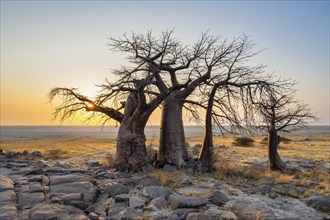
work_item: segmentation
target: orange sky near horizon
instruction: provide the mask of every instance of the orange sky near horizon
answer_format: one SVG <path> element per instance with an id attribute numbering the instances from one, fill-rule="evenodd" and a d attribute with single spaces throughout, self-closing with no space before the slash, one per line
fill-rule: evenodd
<path id="1" fill-rule="evenodd" d="M 122 55 L 110 52 L 107 46 L 109 36 L 118 37 L 129 32 L 144 33 L 151 28 L 156 36 L 163 30 L 174 29 L 174 36 L 188 44 L 196 41 L 202 32 L 209 30 L 210 34 L 219 35 L 229 39 L 247 34 L 257 44 L 256 51 L 266 48 L 253 62 L 267 64 L 267 72 L 273 72 L 283 78 L 291 78 L 299 82 L 297 96 L 310 106 L 320 119 L 318 124 L 329 125 L 330 121 L 329 30 L 329 1 L 264 2 L 182 1 L 177 2 L 109 1 L 1 1 L 1 40 L 0 125 L 59 125 L 59 121 L 52 121 L 52 112 L 58 100 L 51 105 L 47 101 L 47 95 L 51 88 L 58 87 L 80 88 L 83 94 L 94 96 L 97 90 L 94 85 L 103 83 L 105 79 L 114 80 L 110 71 L 125 63 Z M 85 125 L 84 112 L 72 120 L 65 121 L 64 125 Z M 149 125 L 159 125 L 161 113 L 159 109 L 149 119 Z M 100 124 L 97 119 L 89 122 L 93 126 Z M 185 124 L 195 124 L 186 119 Z M 109 123 L 115 125 L 114 120 Z"/>

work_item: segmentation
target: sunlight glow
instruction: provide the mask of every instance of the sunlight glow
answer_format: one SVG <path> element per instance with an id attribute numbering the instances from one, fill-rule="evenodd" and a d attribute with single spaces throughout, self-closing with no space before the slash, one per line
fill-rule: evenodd
<path id="1" fill-rule="evenodd" d="M 92 100 L 95 100 L 97 96 L 97 89 L 93 87 L 83 87 L 85 88 L 81 88 L 81 94 Z"/>
<path id="2" fill-rule="evenodd" d="M 91 110 L 94 109 L 95 105 L 93 103 L 85 102 L 85 104 L 87 108 L 87 110 Z"/>

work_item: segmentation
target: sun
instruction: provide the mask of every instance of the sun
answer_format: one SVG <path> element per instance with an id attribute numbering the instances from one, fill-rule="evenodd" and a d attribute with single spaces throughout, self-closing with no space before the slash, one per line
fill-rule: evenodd
<path id="1" fill-rule="evenodd" d="M 86 107 L 87 112 L 88 111 L 92 110 L 96 107 L 95 106 L 94 104 L 89 102 L 86 102 L 84 103 Z"/>

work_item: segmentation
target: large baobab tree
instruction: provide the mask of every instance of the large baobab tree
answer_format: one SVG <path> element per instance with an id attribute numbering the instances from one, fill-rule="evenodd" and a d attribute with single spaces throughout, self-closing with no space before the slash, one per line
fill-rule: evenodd
<path id="1" fill-rule="evenodd" d="M 207 34 L 202 34 L 201 38 L 192 46 L 186 46 L 174 38 L 172 31 L 163 32 L 160 41 L 153 38 L 150 32 L 145 35 L 137 35 L 133 34 L 129 37 L 125 35 L 121 38 L 117 39 L 113 39 L 111 47 L 132 55 L 135 59 L 135 65 L 142 65 L 145 63 L 151 65 L 160 72 L 156 76 L 155 85 L 160 92 L 165 91 L 172 87 L 176 87 L 184 82 L 187 86 L 181 88 L 172 92 L 164 101 L 162 107 L 162 112 L 160 136 L 160 143 L 158 157 L 160 164 L 170 163 L 179 167 L 183 165 L 188 158 L 188 154 L 185 144 L 185 139 L 182 115 L 182 108 L 188 96 L 193 93 L 198 86 L 209 79 L 214 67 L 225 61 L 232 51 L 233 47 L 232 43 L 228 43 L 225 40 L 221 42 L 219 37 L 214 37 Z M 160 50 L 165 52 L 155 56 L 158 58 L 152 60 L 148 58 L 150 52 L 157 54 Z"/>
<path id="2" fill-rule="evenodd" d="M 280 140 L 279 132 L 288 132 L 291 130 L 306 126 L 308 122 L 317 121 L 317 117 L 312 112 L 308 106 L 295 98 L 295 91 L 293 88 L 296 83 L 288 80 L 281 81 L 279 79 L 275 85 L 258 87 L 252 88 L 248 88 L 248 92 L 252 101 L 252 104 L 259 110 L 261 125 L 258 127 L 268 133 L 268 153 L 270 169 L 283 171 L 286 167 L 280 157 L 277 149 L 281 139 Z"/>
<path id="3" fill-rule="evenodd" d="M 100 86 L 101 90 L 97 98 L 94 101 L 79 93 L 76 89 L 62 88 L 57 87 L 51 90 L 49 94 L 49 100 L 51 101 L 58 96 L 62 98 L 61 104 L 57 106 L 54 112 L 55 119 L 57 116 L 63 121 L 74 116 L 76 112 L 84 110 L 94 113 L 90 117 L 95 117 L 97 112 L 106 116 L 104 120 L 112 119 L 120 123 L 117 140 L 115 167 L 121 170 L 139 170 L 146 162 L 145 136 L 144 129 L 149 118 L 152 113 L 166 97 L 176 90 L 186 87 L 189 83 L 189 79 L 183 83 L 178 83 L 173 86 L 167 86 L 161 77 L 161 70 L 154 64 L 158 59 L 166 61 L 166 55 L 174 48 L 179 47 L 174 40 L 169 41 L 164 34 L 160 39 L 156 40 L 151 37 L 151 33 L 148 33 L 146 38 L 141 37 L 144 35 L 132 35 L 133 41 L 129 41 L 129 38 L 121 39 L 111 39 L 110 45 L 113 50 L 129 54 L 127 59 L 131 65 L 114 71 L 119 78 L 116 82 L 108 82 Z"/>

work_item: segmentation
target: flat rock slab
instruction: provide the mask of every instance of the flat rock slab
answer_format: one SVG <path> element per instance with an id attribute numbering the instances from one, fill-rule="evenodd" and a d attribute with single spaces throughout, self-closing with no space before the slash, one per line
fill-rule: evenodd
<path id="1" fill-rule="evenodd" d="M 147 199 L 142 197 L 132 196 L 129 201 L 129 204 L 130 208 L 136 209 L 137 208 L 143 208 L 146 203 L 147 203 Z"/>
<path id="2" fill-rule="evenodd" d="M 118 215 L 129 206 L 126 203 L 122 202 L 120 203 L 116 203 L 109 206 L 108 211 L 108 215 L 109 219 L 119 219 L 119 216 Z"/>
<path id="3" fill-rule="evenodd" d="M 2 175 L 0 175 L 0 192 L 7 190 L 13 190 L 14 188 L 14 183 L 11 179 L 6 176 Z"/>
<path id="4" fill-rule="evenodd" d="M 131 197 L 133 197 L 129 194 L 121 194 L 116 196 L 115 197 L 115 202 L 118 202 L 116 203 L 121 202 L 126 202 L 128 204 Z"/>
<path id="5" fill-rule="evenodd" d="M 18 213 L 17 208 L 15 204 L 10 202 L 4 203 L 0 202 L 0 219 L 3 220 L 13 220 L 18 219 Z"/>
<path id="6" fill-rule="evenodd" d="M 142 190 L 142 195 L 148 197 L 152 199 L 159 197 L 163 197 L 166 198 L 173 193 L 173 190 L 170 188 L 158 186 L 150 186 L 148 187 L 144 187 Z"/>
<path id="7" fill-rule="evenodd" d="M 78 174 L 68 174 L 66 175 L 54 175 L 50 176 L 50 185 L 54 185 L 66 183 L 73 182 L 90 182 L 90 177 L 88 175 Z"/>
<path id="8" fill-rule="evenodd" d="M 257 220 L 255 219 L 262 220 L 276 220 L 276 217 L 272 209 L 264 205 L 255 203 L 243 202 L 236 202 L 227 205 L 226 204 L 224 208 L 226 211 L 230 211 L 234 213 L 239 219 L 250 220 Z"/>
<path id="9" fill-rule="evenodd" d="M 18 168 L 27 167 L 30 166 L 26 163 L 20 163 L 12 162 L 8 162 L 6 165 L 6 167 L 11 168 Z"/>
<path id="10" fill-rule="evenodd" d="M 330 199 L 328 197 L 322 196 L 316 196 L 305 199 L 304 201 L 307 205 L 316 209 L 317 210 L 325 212 L 330 212 Z"/>
<path id="11" fill-rule="evenodd" d="M 85 201 L 90 205 L 92 204 L 96 195 L 96 190 L 95 192 L 94 185 L 90 182 L 70 182 L 66 183 L 63 183 L 55 185 L 50 185 L 50 193 L 51 197 L 56 197 L 56 196 L 60 197 L 65 194 L 69 194 L 78 193 L 83 194 L 83 201 Z"/>
<path id="12" fill-rule="evenodd" d="M 118 183 L 113 183 L 109 184 L 106 188 L 106 192 L 109 193 L 112 198 L 114 198 L 118 195 L 122 194 L 126 194 L 129 193 L 130 189 L 130 188 L 122 184 Z"/>
<path id="13" fill-rule="evenodd" d="M 63 219 L 67 216 L 73 214 L 84 215 L 83 211 L 77 208 L 70 206 L 63 205 L 59 204 L 45 204 L 41 203 L 31 208 L 30 212 L 29 213 L 29 219 L 33 220 L 46 219 Z"/>
<path id="14" fill-rule="evenodd" d="M 184 208 L 198 208 L 206 205 L 207 203 L 204 198 L 199 197 L 195 197 L 178 195 L 172 195 L 169 197 L 169 201 L 173 209 Z"/>
<path id="15" fill-rule="evenodd" d="M 18 211 L 16 205 L 16 194 L 14 190 L 14 183 L 9 177 L 2 175 L 0 175 L 0 219 L 3 220 L 7 220 L 18 219 Z"/>

